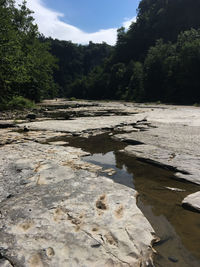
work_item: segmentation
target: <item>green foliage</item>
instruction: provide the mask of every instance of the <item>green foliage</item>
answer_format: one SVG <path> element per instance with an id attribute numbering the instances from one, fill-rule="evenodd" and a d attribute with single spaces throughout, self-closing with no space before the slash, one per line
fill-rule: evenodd
<path id="1" fill-rule="evenodd" d="M 196 107 L 200 107 L 200 104 L 198 103 L 194 103 L 193 106 Z"/>
<path id="2" fill-rule="evenodd" d="M 52 78 L 53 71 L 56 61 L 54 57 L 48 52 L 50 46 L 46 43 L 41 43 L 39 40 L 40 35 L 31 15 L 32 13 L 26 6 L 25 0 L 19 8 L 15 8 L 15 1 L 9 0 L 1 0 L 0 11 L 0 87 L 0 104 L 9 101 L 13 95 L 20 95 L 39 102 L 42 97 L 53 97 L 56 92 L 56 87 Z"/>
<path id="3" fill-rule="evenodd" d="M 50 38 L 48 40 L 51 45 L 51 53 L 58 58 L 58 62 L 59 68 L 54 71 L 54 78 L 55 82 L 59 85 L 59 96 L 63 96 L 68 97 L 72 96 L 71 94 L 76 97 L 80 98 L 81 97 L 85 97 L 83 91 L 82 92 L 83 86 L 83 80 L 80 85 L 80 81 L 82 78 L 84 81 L 84 76 L 88 75 L 96 66 L 101 65 L 106 57 L 109 57 L 113 48 L 105 43 L 99 44 L 95 44 L 91 42 L 87 45 L 80 45 L 74 44 L 69 41 L 64 41 L 54 40 Z M 78 87 L 80 86 L 80 90 Z"/>
<path id="4" fill-rule="evenodd" d="M 197 29 L 200 27 L 200 18 L 199 14 L 200 6 L 200 1 L 194 0 L 142 0 L 139 4 L 138 10 L 137 21 L 131 25 L 131 26 L 125 35 L 120 29 L 118 35 L 118 39 L 116 47 L 114 60 L 120 62 L 129 62 L 130 60 L 139 61 L 143 61 L 150 47 L 155 45 L 156 40 L 162 39 L 166 42 L 170 41 L 175 42 L 179 33 L 183 31 L 188 30 L 192 28 Z"/>
<path id="5" fill-rule="evenodd" d="M 78 100 L 74 97 L 69 98 L 69 101 L 74 101 Z"/>
<path id="6" fill-rule="evenodd" d="M 13 96 L 12 98 L 7 104 L 4 108 L 6 109 L 13 110 L 15 109 L 20 110 L 27 109 L 31 109 L 35 107 L 35 103 L 32 101 L 21 96 Z"/>
<path id="7" fill-rule="evenodd" d="M 53 98 L 54 96 L 74 98 L 101 99 L 121 99 L 129 101 L 158 101 L 172 103 L 200 103 L 200 78 L 199 74 L 200 64 L 200 1 L 194 0 L 141 0 L 138 9 L 137 21 L 133 23 L 127 31 L 123 28 L 118 29 L 117 43 L 114 48 L 106 44 L 95 44 L 91 42 L 86 46 L 74 44 L 72 42 L 47 39 L 39 34 L 38 29 L 33 20 L 32 13 L 26 6 L 26 1 L 17 9 L 14 0 L 0 0 L 0 105 L 5 107 L 8 101 L 17 102 L 17 99 L 13 100 L 13 96 L 22 96 L 37 102 L 44 98 Z"/>
<path id="8" fill-rule="evenodd" d="M 200 6 L 200 2 L 195 0 L 180 0 L 176 1 L 172 0 L 143 0 L 139 3 L 137 21 L 133 23 L 127 32 L 123 27 L 118 30 L 118 36 L 116 45 L 112 54 L 100 67 L 97 67 L 84 76 L 74 80 L 70 89 L 70 94 L 87 98 L 98 99 L 119 99 L 135 101 L 147 101 L 175 103 L 191 103 L 200 102 L 200 78 L 199 74 L 200 64 L 200 27 L 200 18 L 199 14 Z"/>
<path id="9" fill-rule="evenodd" d="M 155 46 L 150 48 L 144 63 L 145 77 L 146 98 L 150 101 L 156 101 L 162 99 L 165 94 L 165 89 L 167 84 L 169 87 L 173 86 L 173 81 L 169 86 L 169 82 L 170 82 L 174 72 L 174 62 L 172 61 L 176 60 L 176 54 L 175 48 L 171 43 L 165 44 L 164 44 L 162 40 L 158 40 Z"/>
<path id="10" fill-rule="evenodd" d="M 146 90 L 146 98 L 151 101 L 155 101 L 160 100 L 165 102 L 184 103 L 193 103 L 200 99 L 200 78 L 199 74 L 200 64 L 200 30 L 191 29 L 191 30 L 183 32 L 178 35 L 177 42 L 173 44 L 169 43 L 165 44 L 161 40 L 157 42 L 155 46 L 150 48 L 144 63 Z"/>
<path id="11" fill-rule="evenodd" d="M 126 100 L 131 100 L 138 101 L 140 102 L 144 100 L 144 94 L 145 96 L 144 89 L 144 72 L 142 63 L 138 62 L 133 62 L 132 65 L 133 65 L 133 69 L 131 77 L 129 82 L 128 89 L 128 94 Z"/>

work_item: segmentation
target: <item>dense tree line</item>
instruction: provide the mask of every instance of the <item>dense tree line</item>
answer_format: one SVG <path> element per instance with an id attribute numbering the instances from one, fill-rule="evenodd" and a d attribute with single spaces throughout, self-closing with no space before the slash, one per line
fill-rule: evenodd
<path id="1" fill-rule="evenodd" d="M 72 91 L 76 97 L 86 97 L 96 99 L 120 99 L 138 101 L 160 101 L 174 103 L 193 103 L 200 102 L 200 29 L 200 18 L 199 14 L 200 8 L 200 2 L 195 0 L 143 0 L 139 3 L 137 21 L 131 25 L 127 33 L 124 28 L 119 28 L 117 42 L 111 57 L 105 60 L 104 64 L 95 68 L 86 76 L 79 80 L 75 80 L 72 85 Z"/>
<path id="2" fill-rule="evenodd" d="M 76 81 L 78 82 L 84 76 L 88 75 L 91 70 L 95 67 L 103 63 L 104 59 L 110 56 L 111 52 L 113 51 L 113 47 L 105 43 L 100 44 L 96 44 L 90 41 L 88 45 L 81 45 L 75 44 L 69 41 L 61 41 L 56 39 L 54 40 L 50 38 L 48 39 L 43 39 L 46 41 L 48 40 L 51 45 L 50 51 L 58 60 L 58 69 L 54 71 L 54 80 L 58 86 L 59 90 L 58 91 L 58 96 L 63 96 L 67 97 L 71 96 L 75 96 L 75 92 L 71 92 L 71 85 Z M 77 97 L 81 97 L 78 94 Z"/>
<path id="3" fill-rule="evenodd" d="M 200 1 L 194 0 L 141 0 L 138 7 L 137 21 L 130 26 L 129 30 L 125 34 L 123 28 L 121 28 L 119 37 L 117 42 L 114 61 L 128 62 L 132 59 L 139 61 L 143 61 L 150 47 L 155 45 L 155 41 L 159 39 L 163 39 L 164 43 L 170 41 L 174 43 L 177 39 L 178 34 L 183 31 L 188 30 L 192 28 L 197 29 L 200 27 L 200 18 L 199 14 L 200 8 Z"/>
<path id="4" fill-rule="evenodd" d="M 200 1 L 194 0 L 141 0 L 138 9 L 137 19 L 126 32 L 123 27 L 118 30 L 117 43 L 113 48 L 105 43 L 95 44 L 91 42 L 87 45 L 80 45 L 67 41 L 54 40 L 40 35 L 25 1 L 20 7 L 16 9 L 14 0 L 0 0 L 0 105 L 15 96 L 22 96 L 37 101 L 54 96 L 94 99 L 120 99 L 134 101 L 160 101 L 168 103 L 200 103 L 200 18 L 199 14 L 200 8 Z"/>
<path id="5" fill-rule="evenodd" d="M 56 65 L 56 59 L 49 52 L 49 44 L 46 42 L 40 42 L 39 39 L 40 35 L 38 31 L 37 25 L 34 24 L 34 20 L 31 15 L 32 13 L 26 6 L 25 0 L 20 7 L 16 8 L 14 0 L 0 0 L 0 103 L 1 105 L 9 101 L 14 96 L 22 96 L 38 102 L 43 97 L 53 97 L 56 93 L 56 87 L 53 78 L 53 69 Z"/>
<path id="6" fill-rule="evenodd" d="M 95 44 L 91 42 L 86 46 L 75 44 L 69 41 L 61 41 L 50 38 L 46 38 L 40 34 L 32 16 L 32 12 L 26 7 L 26 1 L 21 5 L 16 7 L 14 0 L 0 0 L 0 106 L 3 108 L 8 101 L 12 101 L 13 97 L 20 96 L 33 100 L 37 102 L 44 98 L 51 98 L 61 96 L 73 96 L 71 90 L 71 86 L 75 80 L 77 81 L 87 74 L 96 66 L 102 63 L 104 59 L 110 55 L 113 48 L 105 43 L 101 44 Z"/>

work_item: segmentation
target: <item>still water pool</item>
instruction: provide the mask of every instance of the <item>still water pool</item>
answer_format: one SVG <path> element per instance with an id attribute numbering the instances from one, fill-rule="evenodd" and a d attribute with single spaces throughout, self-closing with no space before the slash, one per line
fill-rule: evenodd
<path id="1" fill-rule="evenodd" d="M 120 152 L 126 145 L 125 143 L 112 140 L 108 133 L 88 138 L 75 137 L 71 138 L 65 138 L 65 141 L 68 141 L 70 146 L 79 147 L 85 151 L 90 153 L 91 155 L 83 158 L 83 160 L 103 167 L 103 169 L 113 169 L 117 172 L 111 176 L 107 175 L 111 179 L 118 183 L 120 183 L 137 190 L 139 194 L 138 202 L 138 206 L 149 221 L 153 227 L 157 235 L 162 240 L 153 246 L 158 252 L 154 260 L 156 266 L 168 267 L 173 266 L 187 267 L 200 266 L 200 214 L 184 209 L 181 205 L 183 198 L 190 194 L 200 190 L 200 186 L 187 182 L 177 180 L 173 172 L 138 160 L 134 157 L 132 157 Z M 170 190 L 170 188 L 178 188 L 179 191 Z M 99 174 L 102 175 L 106 176 L 104 172 Z"/>

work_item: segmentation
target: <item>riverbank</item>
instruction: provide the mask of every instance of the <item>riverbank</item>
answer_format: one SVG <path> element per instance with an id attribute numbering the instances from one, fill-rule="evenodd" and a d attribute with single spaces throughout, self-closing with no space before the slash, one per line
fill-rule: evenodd
<path id="1" fill-rule="evenodd" d="M 112 138 L 123 145 L 118 147 L 118 151 L 149 162 L 176 171 L 174 178 L 183 179 L 200 185 L 198 165 L 200 152 L 199 148 L 200 112 L 199 108 L 158 105 L 150 105 L 116 102 L 74 101 L 53 100 L 43 102 L 32 119 L 25 114 L 22 119 L 15 116 L 13 123 L 15 127 L 0 129 L 1 159 L 1 226 L 3 230 L 1 234 L 2 260 L 10 262 L 14 266 L 56 266 L 79 266 L 83 264 L 87 266 L 134 266 L 151 264 L 153 252 L 152 245 L 156 238 L 153 229 L 137 206 L 136 201 L 137 193 L 135 189 L 115 182 L 102 175 L 100 166 L 83 161 L 81 157 L 91 154 L 79 148 L 74 147 L 65 139 L 78 136 L 84 139 L 104 133 L 109 133 Z M 112 170 L 107 169 L 107 173 L 113 174 Z M 101 147 L 101 143 L 96 143 L 97 147 Z"/>

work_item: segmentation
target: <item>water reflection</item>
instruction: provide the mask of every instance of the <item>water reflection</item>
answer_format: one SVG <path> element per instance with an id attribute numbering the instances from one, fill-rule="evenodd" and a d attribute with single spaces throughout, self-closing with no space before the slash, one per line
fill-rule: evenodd
<path id="1" fill-rule="evenodd" d="M 200 217 L 199 213 L 194 213 L 190 211 L 183 209 L 181 205 L 182 199 L 189 194 L 198 191 L 199 187 L 190 183 L 185 183 L 175 180 L 172 172 L 139 161 L 134 158 L 118 152 L 109 152 L 105 154 L 96 153 L 91 156 L 85 157 L 86 161 L 102 166 L 104 169 L 111 168 L 115 169 L 117 173 L 112 176 L 113 181 L 135 188 L 139 192 L 140 196 L 138 203 L 139 207 L 150 222 L 161 240 L 160 244 L 158 244 L 156 248 L 160 255 L 155 260 L 156 266 L 194 266 L 200 266 L 200 261 L 192 256 L 195 256 L 200 259 L 199 241 L 200 235 Z M 181 192 L 171 191 L 166 187 L 177 188 L 184 190 Z"/>
<path id="2" fill-rule="evenodd" d="M 116 172 L 113 176 L 107 176 L 117 182 L 136 189 L 140 195 L 138 205 L 155 230 L 162 241 L 155 247 L 159 254 L 155 259 L 156 266 L 178 266 L 183 267 L 200 266 L 200 214 L 189 211 L 182 208 L 181 203 L 184 197 L 194 192 L 199 191 L 199 186 L 189 183 L 176 180 L 172 171 L 162 169 L 137 160 L 133 157 L 131 157 L 119 152 L 122 149 L 127 145 L 125 143 L 112 140 L 109 135 L 105 134 L 88 138 L 88 139 L 77 137 L 65 139 L 72 146 L 81 148 L 87 152 L 91 152 L 91 155 L 82 159 L 101 166 L 105 169 L 113 168 Z M 181 192 L 171 191 L 166 187 L 177 188 L 184 190 Z M 101 175 L 107 175 L 105 173 Z"/>

